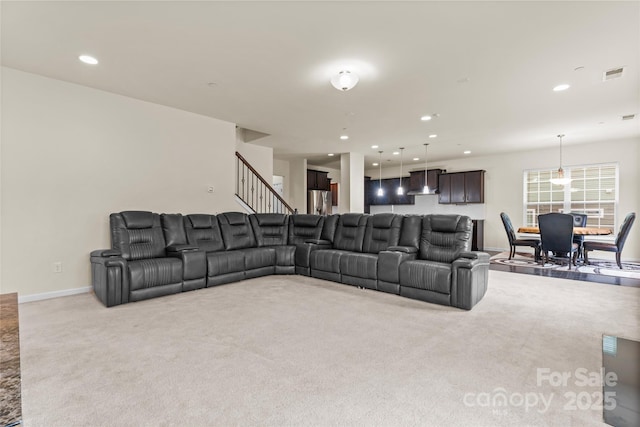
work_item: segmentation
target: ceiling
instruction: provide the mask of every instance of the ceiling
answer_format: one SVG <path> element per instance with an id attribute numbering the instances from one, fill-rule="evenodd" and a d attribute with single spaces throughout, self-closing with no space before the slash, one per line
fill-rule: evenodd
<path id="1" fill-rule="evenodd" d="M 379 158 L 372 145 L 380 145 L 386 165 L 399 161 L 390 153 L 403 146 L 405 165 L 414 157 L 424 158 L 424 142 L 429 142 L 429 162 L 460 157 L 469 149 L 468 157 L 557 146 L 557 134 L 564 132 L 566 145 L 640 136 L 639 118 L 622 122 L 621 116 L 640 113 L 640 2 L 479 2 L 205 2 L 111 2 L 1 1 L 2 65 L 233 122 L 241 127 L 270 135 L 251 142 L 273 148 L 275 158 L 307 157 L 312 164 L 335 165 L 340 156 L 328 157 L 328 153 L 363 152 L 367 168 Z M 345 68 L 357 73 L 361 79 L 353 90 L 341 93 L 328 83 L 332 75 Z M 622 78 L 603 82 L 603 71 L 625 66 Z M 101 62 L 94 67 L 78 62 L 79 54 L 92 54 Z M 567 91 L 555 92 L 551 89 L 562 82 L 572 85 Z M 420 116 L 437 112 L 438 118 L 422 123 Z M 343 132 L 350 136 L 348 142 L 338 139 Z"/>

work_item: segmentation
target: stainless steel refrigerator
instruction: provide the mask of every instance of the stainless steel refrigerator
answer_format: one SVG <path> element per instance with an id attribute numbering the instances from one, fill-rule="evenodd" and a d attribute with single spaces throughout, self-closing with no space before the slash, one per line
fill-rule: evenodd
<path id="1" fill-rule="evenodd" d="M 330 215 L 332 212 L 332 196 L 331 191 L 317 190 L 308 190 L 307 207 L 307 214 Z"/>

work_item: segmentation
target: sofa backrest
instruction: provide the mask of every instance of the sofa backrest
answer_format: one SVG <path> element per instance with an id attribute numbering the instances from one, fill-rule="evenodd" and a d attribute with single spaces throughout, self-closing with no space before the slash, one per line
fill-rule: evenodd
<path id="1" fill-rule="evenodd" d="M 390 246 L 398 245 L 403 217 L 390 213 L 381 213 L 369 217 L 365 230 L 363 245 L 363 252 L 376 254 L 386 249 Z"/>
<path id="2" fill-rule="evenodd" d="M 182 214 L 167 214 L 163 213 L 160 216 L 163 233 L 167 247 L 177 245 L 187 244 L 187 239 L 185 231 L 184 222 Z"/>
<path id="3" fill-rule="evenodd" d="M 288 240 L 288 244 L 293 245 L 298 244 L 302 244 L 307 240 L 313 239 L 318 240 L 320 238 L 325 218 L 324 216 L 307 214 L 296 214 L 289 216 Z"/>
<path id="4" fill-rule="evenodd" d="M 288 237 L 288 229 L 289 223 L 287 214 L 269 213 L 257 213 L 249 216 L 250 221 L 256 240 L 258 246 L 273 246 L 286 245 Z"/>
<path id="5" fill-rule="evenodd" d="M 334 241 L 335 233 L 337 228 L 337 224 L 340 217 L 339 213 L 338 214 L 330 215 L 325 217 L 324 223 L 323 225 L 320 239 L 332 242 Z"/>
<path id="6" fill-rule="evenodd" d="M 398 244 L 400 246 L 413 247 L 418 249 L 420 244 L 420 239 L 422 228 L 422 223 L 423 215 L 407 215 L 403 218 L 400 236 Z"/>
<path id="7" fill-rule="evenodd" d="M 419 252 L 419 258 L 422 259 L 446 263 L 450 263 L 459 257 L 459 254 L 464 251 L 470 251 L 472 234 L 472 222 L 470 217 L 461 215 L 446 215 L 435 214 L 431 215 L 425 215 L 422 220 L 422 229 Z"/>
<path id="8" fill-rule="evenodd" d="M 238 212 L 228 212 L 226 213 L 222 213 L 217 216 L 221 228 L 225 249 L 228 250 L 256 247 L 256 241 L 250 222 L 248 215 Z"/>
<path id="9" fill-rule="evenodd" d="M 364 214 L 352 213 L 341 214 L 338 220 L 334 238 L 333 241 L 333 248 L 341 250 L 345 250 L 355 252 L 362 252 L 365 229 L 369 216 Z"/>
<path id="10" fill-rule="evenodd" d="M 216 216 L 207 214 L 191 214 L 184 217 L 184 225 L 187 243 L 191 245 L 195 245 L 206 252 L 216 252 L 225 250 L 225 246 L 221 231 L 220 225 Z"/>
<path id="11" fill-rule="evenodd" d="M 128 260 L 133 260 L 155 258 L 165 256 L 165 241 L 161 225 L 160 216 L 155 213 L 144 211 L 127 211 L 123 212 L 110 214 L 110 221 L 112 248 L 118 250 L 122 253 L 122 257 Z"/>

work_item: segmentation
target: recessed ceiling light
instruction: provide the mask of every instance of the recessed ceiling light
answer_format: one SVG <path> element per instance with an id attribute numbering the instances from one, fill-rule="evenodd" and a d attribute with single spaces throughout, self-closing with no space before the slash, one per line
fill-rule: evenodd
<path id="1" fill-rule="evenodd" d="M 413 161 L 417 161 L 421 160 L 417 157 L 413 158 Z"/>
<path id="2" fill-rule="evenodd" d="M 328 156 L 330 157 L 334 156 L 334 153 L 329 153 Z"/>
<path id="3" fill-rule="evenodd" d="M 78 59 L 84 63 L 91 65 L 96 65 L 98 64 L 98 60 L 95 58 L 91 56 L 87 55 L 81 55 Z"/>
<path id="4" fill-rule="evenodd" d="M 340 138 L 342 140 L 348 140 L 349 138 L 349 136 L 347 135 L 341 135 Z"/>
<path id="5" fill-rule="evenodd" d="M 421 121 L 430 121 L 432 118 L 432 116 L 430 115 L 425 115 L 420 118 Z"/>
<path id="6" fill-rule="evenodd" d="M 435 138 L 439 135 L 435 134 L 432 134 L 427 137 L 431 138 Z"/>
<path id="7" fill-rule="evenodd" d="M 377 163 L 372 163 L 372 166 L 377 166 L 380 164 L 376 162 Z"/>
<path id="8" fill-rule="evenodd" d="M 391 154 L 395 155 L 399 155 L 400 153 L 401 152 L 396 151 Z"/>
<path id="9" fill-rule="evenodd" d="M 466 154 L 471 154 L 471 151 L 469 150 L 467 150 L 462 153 Z"/>
<path id="10" fill-rule="evenodd" d="M 555 86 L 552 90 L 557 92 L 566 90 L 571 87 L 570 86 L 569 84 L 562 84 Z"/>
<path id="11" fill-rule="evenodd" d="M 372 145 L 371 148 L 373 149 L 377 149 L 378 147 L 378 145 Z"/>

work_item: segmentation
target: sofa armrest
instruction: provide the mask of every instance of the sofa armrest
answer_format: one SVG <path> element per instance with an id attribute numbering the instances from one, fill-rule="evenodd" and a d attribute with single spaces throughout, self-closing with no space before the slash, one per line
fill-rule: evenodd
<path id="1" fill-rule="evenodd" d="M 390 283 L 399 284 L 399 272 L 400 264 L 408 260 L 412 260 L 416 259 L 416 254 L 399 251 L 388 250 L 379 252 L 378 257 L 377 276 L 379 280 Z"/>
<path id="2" fill-rule="evenodd" d="M 471 268 L 471 267 L 480 263 L 489 264 L 490 257 L 488 253 L 476 251 L 471 251 L 469 252 L 461 252 L 458 259 L 454 260 L 453 264 L 460 266 L 466 266 L 466 268 Z"/>
<path id="3" fill-rule="evenodd" d="M 452 264 L 451 304 L 456 307 L 469 310 L 475 306 L 483 297 L 487 291 L 488 283 L 489 259 L 489 254 L 482 252 L 463 252 L 458 259 L 454 260 Z"/>
<path id="4" fill-rule="evenodd" d="M 91 258 L 92 257 L 121 257 L 121 254 L 122 255 L 120 251 L 115 249 L 98 249 L 100 250 L 95 250 L 90 253 Z"/>
<path id="5" fill-rule="evenodd" d="M 410 246 L 391 246 L 387 248 L 387 251 L 401 252 L 403 253 L 414 254 L 418 252 L 418 249 L 414 247 Z"/>
<path id="6" fill-rule="evenodd" d="M 91 252 L 90 258 L 92 275 L 92 285 L 95 294 L 102 303 L 107 307 L 113 306 L 129 302 L 129 280 L 127 260 L 121 257 L 119 251 L 115 250 L 96 250 Z"/>
<path id="7" fill-rule="evenodd" d="M 193 245 L 177 245 L 167 247 L 167 256 L 173 258 L 181 259 L 183 266 L 183 279 L 188 280 L 201 279 L 207 277 L 207 259 L 206 252 Z"/>
<path id="8" fill-rule="evenodd" d="M 166 249 L 167 253 L 178 253 L 188 251 L 192 251 L 199 250 L 199 247 L 195 245 L 183 244 L 179 244 L 181 245 L 172 245 L 167 247 Z"/>

